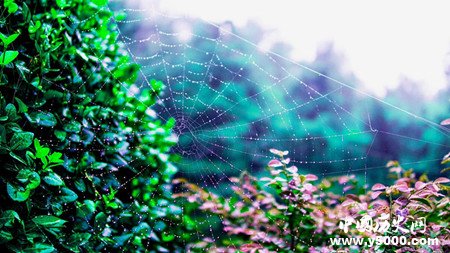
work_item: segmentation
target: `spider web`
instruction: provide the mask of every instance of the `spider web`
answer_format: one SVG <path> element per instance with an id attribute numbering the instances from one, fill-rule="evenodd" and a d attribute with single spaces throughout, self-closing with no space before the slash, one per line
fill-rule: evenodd
<path id="1" fill-rule="evenodd" d="M 234 33 L 229 25 L 218 25 L 202 20 L 196 20 L 186 17 L 173 17 L 155 10 L 133 9 L 122 9 L 127 15 L 126 20 L 118 21 L 121 40 L 125 43 L 131 58 L 142 67 L 140 71 L 141 79 L 136 88 L 149 87 L 149 79 L 163 80 L 167 87 L 156 109 L 164 120 L 172 117 L 177 121 L 174 131 L 180 139 L 173 151 L 183 157 L 178 165 L 186 176 L 221 175 L 209 183 L 215 184 L 236 172 L 261 168 L 261 162 L 271 158 L 267 151 L 271 147 L 290 150 L 293 162 L 322 175 L 354 172 L 364 168 L 378 134 L 387 134 L 410 141 L 426 142 L 430 145 L 443 145 L 392 132 L 382 131 L 371 125 L 369 112 L 363 110 L 359 112 L 350 111 L 346 98 L 363 103 L 368 100 L 373 100 L 391 109 L 402 112 L 404 116 L 435 129 L 441 135 L 448 136 L 448 130 L 437 124 L 318 71 L 273 52 L 263 50 L 257 45 Z M 342 147 L 333 149 L 330 156 L 326 146 L 330 140 L 341 140 Z M 353 143 L 350 147 L 345 140 L 370 134 L 371 139 Z M 197 21 L 210 30 L 206 32 L 187 26 Z M 310 124 L 311 113 L 315 121 L 325 130 L 317 134 L 316 127 Z M 239 43 L 250 45 L 253 50 L 241 51 Z M 323 118 L 324 112 L 333 116 L 333 121 Z M 315 84 L 318 78 L 326 84 L 321 87 Z M 237 166 L 234 162 L 240 158 L 247 160 Z M 327 171 L 328 163 L 339 169 Z M 307 77 L 303 79 L 304 73 L 315 76 L 316 80 Z M 138 23 L 140 30 L 133 31 Z M 263 64 L 257 61 L 263 59 Z"/>
<path id="2" fill-rule="evenodd" d="M 448 138 L 449 130 L 420 116 L 343 82 L 329 74 L 294 61 L 277 53 L 266 50 L 235 32 L 229 24 L 216 24 L 203 20 L 186 17 L 175 17 L 160 12 L 155 9 L 118 9 L 114 12 L 127 14 L 125 20 L 117 20 L 120 41 L 124 43 L 132 60 L 141 66 L 138 82 L 128 90 L 132 96 L 144 88 L 152 88 L 151 79 L 162 80 L 166 87 L 156 106 L 149 108 L 162 122 L 173 118 L 177 121 L 173 130 L 179 141 L 172 151 L 182 157 L 177 164 L 181 175 L 194 182 L 198 182 L 223 195 L 229 194 L 230 177 L 239 175 L 243 170 L 258 173 L 273 156 L 267 150 L 273 148 L 290 151 L 291 162 L 305 172 L 321 175 L 364 173 L 363 178 L 365 182 L 387 163 L 372 148 L 382 135 L 398 139 L 400 143 L 414 142 L 422 143 L 435 148 L 450 147 L 447 143 L 438 143 L 393 129 L 389 131 L 379 129 L 371 123 L 372 112 L 365 110 L 364 104 L 370 101 L 378 103 L 389 110 L 399 111 L 414 124 L 420 124 L 432 129 L 434 133 Z M 215 238 L 225 235 L 217 235 L 209 216 L 203 223 L 209 230 L 204 236 Z M 443 154 L 437 153 L 434 159 L 409 161 L 403 164 L 419 164 L 440 161 Z M 144 171 L 140 171 L 125 181 L 117 190 L 124 190 L 126 184 Z M 361 104 L 361 111 L 352 110 L 355 104 Z M 369 160 L 378 165 L 367 167 Z M 203 28 L 196 30 L 198 23 Z"/>
<path id="3" fill-rule="evenodd" d="M 447 142 L 441 143 L 419 138 L 403 131 L 379 129 L 371 123 L 372 112 L 362 109 L 354 112 L 355 103 L 363 105 L 369 101 L 377 103 L 388 110 L 397 111 L 413 124 L 421 124 L 432 130 L 435 135 L 449 137 L 447 129 L 416 114 L 370 94 L 318 70 L 291 60 L 277 53 L 262 49 L 256 44 L 237 34 L 229 24 L 216 24 L 203 20 L 186 17 L 176 17 L 151 9 L 120 9 L 116 11 L 128 14 L 126 19 L 118 21 L 120 37 L 133 61 L 141 66 L 139 81 L 136 85 L 136 90 L 150 86 L 151 79 L 162 80 L 166 86 L 165 92 L 159 97 L 159 102 L 154 109 L 163 121 L 173 118 L 177 121 L 173 131 L 180 139 L 172 151 L 183 158 L 176 165 L 182 171 L 179 175 L 201 184 L 222 195 L 229 195 L 229 178 L 245 171 L 260 173 L 266 162 L 274 157 L 267 152 L 269 148 L 285 149 L 290 151 L 291 162 L 306 172 L 324 176 L 338 174 L 362 174 L 365 184 L 371 177 L 380 176 L 379 169 L 384 168 L 387 159 L 372 149 L 374 143 L 384 141 L 380 136 L 396 138 L 399 143 L 417 142 L 435 148 L 448 148 Z M 200 238 L 207 236 L 216 239 L 227 235 L 215 230 L 209 215 L 201 224 L 209 229 Z M 404 166 L 438 163 L 443 154 L 437 153 L 431 160 L 414 160 L 403 162 Z M 322 131 L 317 132 L 317 124 L 321 125 Z M 243 44 L 247 45 L 251 50 L 241 48 Z"/>

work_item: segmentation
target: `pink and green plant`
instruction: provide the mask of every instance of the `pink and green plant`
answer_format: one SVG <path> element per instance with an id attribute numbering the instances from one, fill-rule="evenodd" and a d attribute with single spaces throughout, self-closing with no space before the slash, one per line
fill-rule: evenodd
<path id="1" fill-rule="evenodd" d="M 234 183 L 232 196 L 225 198 L 215 194 L 183 179 L 178 179 L 174 182 L 181 185 L 185 190 L 174 197 L 185 199 L 204 213 L 218 216 L 221 220 L 226 237 L 221 239 L 206 237 L 187 246 L 189 252 L 334 252 L 339 249 L 355 252 L 450 252 L 449 213 L 450 206 L 449 197 L 450 187 L 446 184 L 450 182 L 449 178 L 441 177 L 430 181 L 424 173 L 418 177 L 412 169 L 406 170 L 396 161 L 390 161 L 387 165 L 388 174 L 394 181 L 392 185 L 375 184 L 370 188 L 359 183 L 355 175 L 317 178 L 314 174 L 301 174 L 296 166 L 291 165 L 288 152 L 271 149 L 276 158 L 268 162 L 267 168 L 270 174 L 268 177 L 256 178 L 245 172 L 240 177 L 229 179 Z M 383 245 L 363 246 L 331 246 L 330 238 L 373 238 L 377 236 L 404 236 L 409 240 L 413 238 L 437 238 L 440 245 L 420 246 Z M 426 220 L 425 229 L 410 229 L 416 220 Z M 373 223 L 365 227 L 360 222 L 365 219 L 370 219 Z M 443 158 L 443 164 L 450 163 L 450 153 Z M 345 227 L 345 221 L 349 222 Z"/>

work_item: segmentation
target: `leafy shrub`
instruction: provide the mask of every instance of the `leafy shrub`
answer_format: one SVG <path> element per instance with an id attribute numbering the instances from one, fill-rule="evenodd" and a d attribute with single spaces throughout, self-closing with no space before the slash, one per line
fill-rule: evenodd
<path id="1" fill-rule="evenodd" d="M 118 38 L 111 11 L 106 7 L 107 0 L 47 0 L 27 1 L 4 0 L 0 12 L 0 35 L 2 50 L 0 58 L 0 159 L 2 166 L 0 174 L 0 244 L 13 252 L 40 252 L 67 251 L 78 252 L 117 251 L 179 251 L 188 234 L 178 227 L 176 236 L 172 229 L 180 221 L 181 209 L 172 204 L 170 180 L 176 169 L 171 162 L 173 158 L 167 152 L 176 141 L 171 132 L 174 121 L 161 122 L 150 108 L 164 87 L 161 82 L 152 80 L 149 87 L 136 94 L 132 92 L 132 85 L 136 80 L 139 67 L 131 62 Z"/>
<path id="2" fill-rule="evenodd" d="M 450 188 L 443 184 L 450 183 L 449 179 L 442 177 L 430 182 L 424 174 L 417 179 L 412 170 L 404 170 L 396 161 L 387 164 L 390 176 L 396 180 L 392 186 L 376 184 L 370 190 L 358 183 L 355 176 L 326 177 L 319 181 L 316 175 L 299 175 L 297 167 L 289 165 L 288 151 L 271 150 L 278 158 L 270 161 L 267 166 L 272 176 L 257 179 L 245 173 L 239 178 L 233 178 L 234 186 L 234 193 L 229 199 L 218 196 L 182 179 L 175 180 L 187 190 L 176 195 L 185 199 L 194 207 L 221 218 L 224 232 L 228 235 L 226 239 L 215 241 L 215 238 L 206 238 L 187 247 L 193 252 L 226 252 L 334 252 L 339 248 L 331 246 L 330 238 L 374 238 L 379 235 L 404 236 L 409 240 L 414 237 L 429 238 L 439 238 L 441 245 L 431 246 L 390 246 L 378 245 L 352 248 L 352 252 L 361 252 L 361 250 L 394 252 L 448 252 L 450 246 L 449 219 L 450 204 L 448 195 Z M 419 221 L 421 217 L 426 217 L 426 231 L 406 231 L 406 221 Z M 357 223 L 368 217 L 379 224 L 386 223 L 392 228 L 388 230 L 374 230 L 376 225 L 365 228 Z M 450 162 L 449 154 L 444 159 L 443 163 Z M 349 226 L 344 226 L 346 220 L 350 221 Z M 396 225 L 401 225 L 399 230 Z"/>

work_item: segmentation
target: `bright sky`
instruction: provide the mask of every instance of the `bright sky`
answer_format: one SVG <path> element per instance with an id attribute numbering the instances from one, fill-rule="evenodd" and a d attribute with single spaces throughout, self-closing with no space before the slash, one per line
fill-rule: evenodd
<path id="1" fill-rule="evenodd" d="M 445 67 L 450 64 L 450 57 L 446 57 L 450 51 L 450 1 L 394 1 L 380 0 L 372 2 L 356 0 L 326 1 L 322 0 L 308 1 L 297 1 L 227 0 L 222 1 L 204 0 L 164 0 L 159 3 L 161 10 L 170 14 L 198 17 L 214 22 L 232 21 L 238 26 L 243 26 L 250 20 L 256 21 L 269 31 L 266 42 L 284 41 L 294 47 L 294 54 L 286 57 L 296 60 L 312 60 L 317 49 L 326 42 L 333 42 L 337 51 L 345 56 L 347 66 L 359 79 L 368 90 L 379 96 L 383 96 L 387 88 L 396 87 L 403 76 L 420 83 L 426 95 L 431 95 L 446 85 L 445 74 Z"/>

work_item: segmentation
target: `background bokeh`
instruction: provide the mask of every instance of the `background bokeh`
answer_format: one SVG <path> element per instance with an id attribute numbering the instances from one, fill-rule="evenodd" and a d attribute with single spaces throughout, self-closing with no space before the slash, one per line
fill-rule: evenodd
<path id="1" fill-rule="evenodd" d="M 181 156 L 177 164 L 180 170 L 178 175 L 213 188 L 225 195 L 229 176 L 237 176 L 243 171 L 250 171 L 255 174 L 262 173 L 266 162 L 272 157 L 267 149 L 274 148 L 290 151 L 290 157 L 300 170 L 324 176 L 332 174 L 355 174 L 368 183 L 385 180 L 384 166 L 390 160 L 399 160 L 406 166 L 414 167 L 419 173 L 426 172 L 432 177 L 439 176 L 440 158 L 448 152 L 448 129 L 436 125 L 450 114 L 448 103 L 449 88 L 441 89 L 431 98 L 420 91 L 419 84 L 405 77 L 394 89 L 387 90 L 383 98 L 364 90 L 356 76 L 344 68 L 345 60 L 335 49 L 332 42 L 319 48 L 313 60 L 306 62 L 288 60 L 292 46 L 286 43 L 276 43 L 267 51 L 258 46 L 264 37 L 265 30 L 255 22 L 239 27 L 230 22 L 216 24 L 200 19 L 165 14 L 156 9 L 141 9 L 142 5 L 124 5 L 117 4 L 112 6 L 116 13 L 122 40 L 126 43 L 129 52 L 135 62 L 141 65 L 139 81 L 135 88 L 136 93 L 152 79 L 162 80 L 166 87 L 157 109 L 165 119 L 176 118 L 175 132 L 179 138 L 179 144 L 172 150 Z"/>

